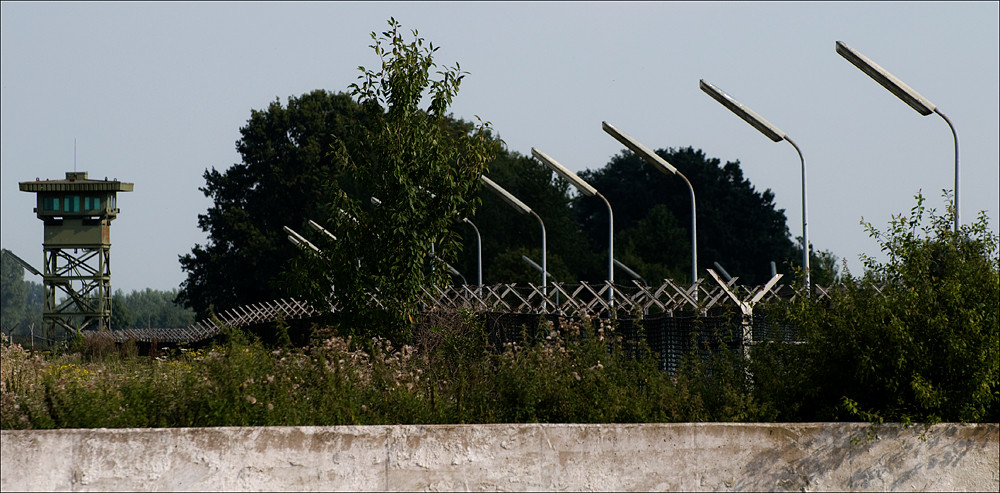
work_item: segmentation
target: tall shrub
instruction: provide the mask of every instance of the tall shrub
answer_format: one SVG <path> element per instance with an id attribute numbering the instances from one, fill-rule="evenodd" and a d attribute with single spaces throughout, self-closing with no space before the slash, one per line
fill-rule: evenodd
<path id="1" fill-rule="evenodd" d="M 788 323 L 799 328 L 806 344 L 766 344 L 753 354 L 757 391 L 775 406 L 780 419 L 816 419 L 921 422 L 955 421 L 960 422 L 998 421 L 1000 375 L 1000 311 L 998 271 L 998 235 L 990 231 L 985 212 L 973 222 L 953 231 L 954 207 L 942 215 L 924 207 L 924 197 L 918 194 L 909 215 L 895 215 L 884 232 L 867 223 L 862 223 L 887 257 L 884 263 L 863 255 L 866 272 L 858 278 L 845 273 L 842 286 L 827 299 L 800 298 L 787 307 Z"/>

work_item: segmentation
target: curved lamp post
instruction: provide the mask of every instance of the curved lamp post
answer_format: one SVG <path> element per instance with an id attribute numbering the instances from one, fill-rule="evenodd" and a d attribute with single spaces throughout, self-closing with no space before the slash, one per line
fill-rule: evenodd
<path id="1" fill-rule="evenodd" d="M 471 226 L 474 230 L 476 234 L 477 242 L 477 285 L 482 287 L 482 264 L 481 241 L 481 236 L 479 231 L 475 224 L 467 218 L 463 218 L 462 221 L 467 224 Z"/>
<path id="2" fill-rule="evenodd" d="M 520 213 L 534 215 L 541 225 L 542 235 L 542 279 L 543 295 L 547 295 L 547 281 L 545 273 L 547 272 L 546 258 L 546 236 L 544 224 L 540 217 L 530 208 L 507 191 L 485 176 L 481 176 L 481 180 L 487 187 Z"/>
<path id="3" fill-rule="evenodd" d="M 610 135 L 664 174 L 674 174 L 682 178 L 689 188 L 692 202 L 691 226 L 692 232 L 692 284 L 697 283 L 698 279 L 697 262 L 697 234 L 695 193 L 689 180 L 672 165 L 652 151 L 619 130 L 607 122 L 602 122 L 602 128 Z"/>
<path id="4" fill-rule="evenodd" d="M 836 52 L 906 103 L 915 110 L 925 117 L 935 112 L 943 118 L 950 128 L 953 134 L 955 150 L 955 181 L 954 200 L 955 204 L 954 231 L 959 231 L 959 147 L 957 133 L 951 121 L 932 103 L 907 85 L 874 62 L 851 48 L 841 41 L 836 41 Z"/>
<path id="5" fill-rule="evenodd" d="M 609 242 L 608 275 L 609 288 L 608 297 L 609 304 L 614 307 L 614 252 L 613 229 L 613 212 L 608 200 L 592 186 L 578 176 L 544 153 L 536 148 L 532 147 L 531 151 L 533 156 L 546 165 L 560 176 L 571 184 L 584 195 L 589 196 L 598 196 L 604 201 L 609 211 Z"/>
<path id="6" fill-rule="evenodd" d="M 741 103 L 737 101 L 723 91 L 701 79 L 699 84 L 702 91 L 706 93 L 773 141 L 778 142 L 784 140 L 791 144 L 800 156 L 802 184 L 802 218 L 803 240 L 803 267 L 805 271 L 805 283 L 811 293 L 808 231 L 806 169 L 804 159 L 800 149 L 785 133 Z"/>

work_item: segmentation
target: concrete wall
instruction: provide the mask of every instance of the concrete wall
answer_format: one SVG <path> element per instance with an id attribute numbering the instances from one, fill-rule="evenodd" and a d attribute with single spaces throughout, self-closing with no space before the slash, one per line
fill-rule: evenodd
<path id="1" fill-rule="evenodd" d="M 0 477 L 1 490 L 108 491 L 196 490 L 805 490 L 967 490 L 998 491 L 1000 487 L 1000 454 L 997 424 L 943 424 L 932 427 L 921 441 L 921 428 L 880 427 L 878 441 L 864 441 L 869 425 L 854 423 L 756 424 L 689 423 L 685 424 L 577 424 L 381 426 L 2 431 Z"/>

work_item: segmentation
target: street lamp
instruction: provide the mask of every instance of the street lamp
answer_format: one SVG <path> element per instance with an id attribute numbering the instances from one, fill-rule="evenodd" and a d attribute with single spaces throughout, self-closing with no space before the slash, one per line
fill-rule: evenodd
<path id="1" fill-rule="evenodd" d="M 701 79 L 699 88 L 773 141 L 778 142 L 784 140 L 791 144 L 798 154 L 801 162 L 802 198 L 803 264 L 805 271 L 805 283 L 811 292 L 807 208 L 807 200 L 806 169 L 804 159 L 800 149 L 786 134 L 756 113 L 721 90 Z"/>
<path id="2" fill-rule="evenodd" d="M 520 213 L 534 215 L 541 225 L 542 235 L 542 279 L 543 295 L 547 295 L 547 286 L 545 273 L 547 272 L 546 263 L 546 234 L 544 224 L 540 217 L 526 205 L 500 186 L 485 176 L 481 176 L 481 180 L 487 187 Z"/>
<path id="3" fill-rule="evenodd" d="M 306 239 L 301 235 L 287 226 L 283 226 L 283 229 L 287 235 L 288 240 L 297 246 L 303 249 L 307 248 L 315 253 L 320 254 L 324 253 L 320 249 Z"/>
<path id="4" fill-rule="evenodd" d="M 836 41 L 836 52 L 906 103 L 915 110 L 925 117 L 935 112 L 944 119 L 949 126 L 953 134 L 955 150 L 955 176 L 954 205 L 955 209 L 954 228 L 957 233 L 959 226 L 959 148 L 957 133 L 951 121 L 932 103 L 907 85 L 874 62 L 851 48 L 841 41 Z"/>
<path id="5" fill-rule="evenodd" d="M 578 176 L 544 153 L 536 148 L 532 147 L 531 151 L 533 156 L 549 167 L 564 179 L 570 183 L 582 193 L 587 196 L 599 196 L 605 203 L 609 211 L 609 243 L 608 274 L 609 288 L 608 297 L 609 303 L 613 308 L 614 304 L 614 252 L 613 229 L 613 212 L 608 200 L 592 186 Z"/>
<path id="6" fill-rule="evenodd" d="M 692 202 L 691 226 L 692 234 L 692 284 L 697 283 L 698 278 L 697 263 L 697 234 L 695 193 L 689 180 L 678 170 L 672 165 L 652 151 L 619 130 L 607 122 L 602 122 L 602 128 L 610 135 L 664 174 L 674 174 L 682 178 L 689 188 Z"/>

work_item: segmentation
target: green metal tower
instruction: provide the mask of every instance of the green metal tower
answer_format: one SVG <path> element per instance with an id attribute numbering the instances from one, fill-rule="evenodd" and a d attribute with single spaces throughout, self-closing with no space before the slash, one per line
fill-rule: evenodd
<path id="1" fill-rule="evenodd" d="M 20 191 L 37 193 L 36 215 L 44 224 L 44 259 L 43 280 L 45 291 L 43 320 L 47 339 L 55 339 L 57 327 L 74 333 L 84 330 L 105 330 L 110 328 L 112 291 L 110 281 L 110 224 L 119 214 L 116 198 L 117 192 L 132 192 L 135 185 L 114 180 L 89 180 L 86 172 L 67 172 L 64 180 L 37 180 L 18 183 Z"/>

